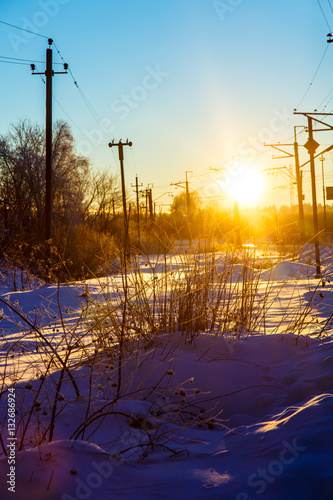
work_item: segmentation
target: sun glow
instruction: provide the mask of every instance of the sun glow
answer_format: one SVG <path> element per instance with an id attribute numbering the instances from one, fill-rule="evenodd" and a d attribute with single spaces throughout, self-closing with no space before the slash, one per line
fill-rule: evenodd
<path id="1" fill-rule="evenodd" d="M 264 190 L 264 182 L 262 176 L 252 167 L 242 165 L 237 167 L 235 170 L 230 172 L 230 174 L 224 183 L 224 191 L 230 199 L 237 201 L 240 205 L 249 206 L 258 202 Z"/>

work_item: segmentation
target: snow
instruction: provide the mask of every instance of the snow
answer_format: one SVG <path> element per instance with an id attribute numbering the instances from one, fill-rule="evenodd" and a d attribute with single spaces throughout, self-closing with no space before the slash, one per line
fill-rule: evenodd
<path id="1" fill-rule="evenodd" d="M 314 278 L 315 272 L 315 267 L 300 263 L 290 262 L 282 261 L 284 262 L 279 262 L 272 268 L 266 271 L 262 271 L 260 278 L 264 280 L 285 281 L 291 278 L 298 279 L 307 279 Z"/>
<path id="2" fill-rule="evenodd" d="M 46 438 L 41 446 L 35 443 L 45 431 L 49 438 L 50 428 L 46 428 L 61 372 L 59 364 L 45 377 L 44 354 L 36 349 L 36 332 L 2 303 L 2 340 L 0 358 L 4 382 L 0 408 L 0 422 L 6 422 L 8 388 L 14 382 L 17 409 L 16 424 L 26 422 L 26 438 L 24 449 L 15 448 L 15 494 L 8 490 L 10 465 L 3 453 L 0 459 L 0 498 L 21 500 L 128 499 L 206 499 L 246 500 L 260 498 L 271 500 L 328 500 L 333 498 L 333 350 L 331 318 L 333 307 L 327 249 L 326 280 L 315 279 L 311 248 L 305 248 L 297 262 L 279 262 L 273 268 L 261 272 L 257 293 L 263 294 L 269 285 L 272 295 L 264 327 L 258 333 L 222 336 L 215 332 L 202 332 L 191 341 L 178 332 L 171 334 L 159 332 L 123 364 L 123 396 L 115 400 L 115 361 L 109 358 L 107 353 L 93 364 L 90 343 L 86 322 L 77 323 L 89 302 L 104 297 L 118 297 L 116 287 L 121 284 L 121 276 L 73 284 L 51 285 L 17 292 L 4 288 L 0 297 L 30 319 L 59 354 L 65 344 L 64 331 L 70 332 L 71 342 L 80 344 L 72 352 L 72 373 L 81 394 L 78 398 L 70 378 L 65 376 L 58 399 L 57 415 L 51 443 Z M 151 258 L 149 265 L 143 259 L 140 263 L 147 285 L 155 274 L 165 272 L 165 264 Z M 180 279 L 188 270 L 175 255 L 167 260 L 167 269 Z M 231 281 L 238 281 L 244 274 L 238 263 L 233 269 Z M 5 425 L 0 436 L 5 447 L 11 442 Z M 304 313 L 309 326 L 302 330 L 296 319 Z M 38 394 L 38 409 L 30 411 Z"/>

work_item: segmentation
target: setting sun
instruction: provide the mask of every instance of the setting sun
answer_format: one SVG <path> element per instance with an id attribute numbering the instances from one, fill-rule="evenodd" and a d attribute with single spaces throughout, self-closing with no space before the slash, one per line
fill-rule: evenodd
<path id="1" fill-rule="evenodd" d="M 252 205 L 258 202 L 264 190 L 264 183 L 262 178 L 254 168 L 242 165 L 237 168 L 236 171 L 233 171 L 224 183 L 224 190 L 228 197 L 242 205 Z"/>
<path id="2" fill-rule="evenodd" d="M 157 498 L 168 500 L 333 500 L 333 103 L 333 0 L 177 0 L 0 0 L 0 100 L 0 500 L 147 500 Z"/>

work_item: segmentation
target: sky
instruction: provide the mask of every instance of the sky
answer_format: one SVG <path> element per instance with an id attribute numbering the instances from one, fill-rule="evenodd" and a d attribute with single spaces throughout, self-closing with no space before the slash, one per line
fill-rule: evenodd
<path id="1" fill-rule="evenodd" d="M 153 198 L 158 202 L 169 203 L 173 200 L 168 193 L 178 194 L 183 189 L 169 184 L 185 181 L 186 170 L 190 185 L 207 203 L 217 200 L 227 203 L 228 185 L 233 177 L 250 169 L 260 172 L 264 183 L 263 193 L 257 201 L 261 206 L 297 203 L 295 186 L 291 190 L 288 169 L 294 174 L 294 158 L 272 160 L 273 150 L 262 143 L 293 143 L 294 125 L 300 126 L 298 139 L 301 146 L 307 141 L 307 133 L 300 127 L 306 124 L 306 117 L 293 115 L 293 111 L 333 111 L 332 78 L 333 44 L 327 44 L 326 36 L 333 24 L 333 10 L 330 0 L 282 0 L 275 2 L 264 0 L 111 0 L 1 0 L 0 20 L 38 34 L 34 35 L 0 23 L 1 56 L 37 61 L 37 70 L 44 72 L 47 38 L 52 37 L 53 63 L 67 62 L 73 74 L 53 76 L 53 120 L 61 119 L 70 122 L 78 153 L 88 156 L 95 167 L 119 174 L 117 150 L 108 148 L 108 142 L 130 139 L 133 148 L 125 148 L 125 176 L 129 192 L 137 174 L 144 188 L 153 183 Z M 0 85 L 1 106 L 0 133 L 5 135 L 12 125 L 25 118 L 45 126 L 45 86 L 40 76 L 32 76 L 29 64 L 3 64 Z M 331 155 L 325 155 L 325 185 L 333 185 L 333 167 Z M 304 191 L 306 204 L 311 202 L 309 166 L 304 168 Z M 331 144 L 332 132 L 317 132 L 314 137 L 324 148 Z M 316 162 L 318 201 L 322 201 L 321 163 Z M 305 148 L 300 147 L 301 163 L 309 160 Z M 54 69 L 61 72 L 62 67 L 55 64 Z M 210 169 L 223 169 L 221 174 Z M 249 191 L 256 187 L 249 182 Z"/>

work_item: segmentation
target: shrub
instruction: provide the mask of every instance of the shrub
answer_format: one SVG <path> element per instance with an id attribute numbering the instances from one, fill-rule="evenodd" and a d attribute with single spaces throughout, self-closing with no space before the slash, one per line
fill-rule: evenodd
<path id="1" fill-rule="evenodd" d="M 69 228 L 62 226 L 58 226 L 54 231 L 53 242 L 59 255 L 58 259 L 63 262 L 61 278 L 74 279 L 99 275 L 104 272 L 106 267 L 111 266 L 117 255 L 117 250 L 113 238 L 107 234 L 99 232 L 83 224 Z"/>

